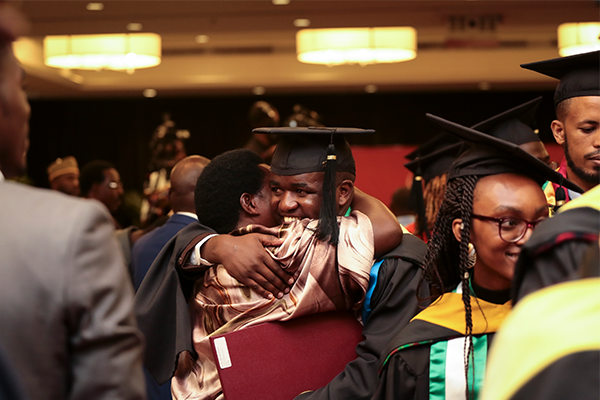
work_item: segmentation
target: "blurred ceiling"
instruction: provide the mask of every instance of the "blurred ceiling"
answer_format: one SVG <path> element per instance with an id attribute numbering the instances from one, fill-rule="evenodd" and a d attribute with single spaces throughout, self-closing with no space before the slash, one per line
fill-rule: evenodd
<path id="1" fill-rule="evenodd" d="M 558 57 L 556 33 L 559 23 L 596 21 L 600 19 L 598 1 L 587 0 L 549 1 L 490 1 L 486 0 L 454 1 L 326 1 L 291 0 L 287 5 L 277 5 L 269 0 L 229 1 L 103 1 L 103 11 L 87 11 L 88 1 L 26 1 L 20 2 L 21 9 L 31 23 L 30 35 L 22 41 L 21 61 L 28 74 L 29 95 L 33 98 L 54 98 L 122 96 L 141 96 L 145 89 L 155 89 L 159 96 L 217 95 L 261 93 L 274 94 L 370 91 L 496 90 L 521 90 L 554 88 L 554 80 L 519 68 L 520 63 Z M 325 66 L 303 64 L 295 59 L 295 19 L 309 19 L 311 28 L 340 27 L 410 26 L 417 28 L 419 50 L 415 60 L 397 64 Z M 162 63 L 157 67 L 135 71 L 131 76 L 125 72 L 61 70 L 43 66 L 42 38 L 50 34 L 124 33 L 130 23 L 142 24 L 142 32 L 155 32 L 162 36 Z M 205 43 L 197 43 L 198 34 L 209 38 Z"/>

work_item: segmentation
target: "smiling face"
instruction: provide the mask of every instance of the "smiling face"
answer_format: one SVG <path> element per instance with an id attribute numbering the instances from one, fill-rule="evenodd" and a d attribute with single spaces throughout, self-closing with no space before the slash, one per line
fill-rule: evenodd
<path id="1" fill-rule="evenodd" d="M 569 102 L 565 114 L 560 116 L 560 120 L 553 121 L 552 128 L 557 143 L 563 147 L 567 161 L 567 177 L 586 191 L 597 185 L 600 181 L 600 96 L 585 96 L 564 100 Z"/>
<path id="2" fill-rule="evenodd" d="M 532 180 L 523 176 L 514 174 L 499 174 L 482 178 L 478 181 L 474 191 L 473 200 L 473 214 L 497 218 L 516 217 L 527 221 L 536 222 L 548 217 L 548 208 L 545 197 L 540 187 Z M 500 238 L 498 224 L 491 221 L 481 220 L 473 218 L 471 222 L 471 228 L 470 239 L 477 253 L 477 258 L 474 268 L 474 279 L 479 286 L 492 290 L 501 290 L 510 288 L 514 273 L 516 263 L 522 247 L 531 236 L 532 230 L 528 228 L 525 236 L 515 243 L 507 243 Z"/>
<path id="3" fill-rule="evenodd" d="M 282 176 L 271 173 L 270 185 L 271 193 L 271 209 L 275 218 L 278 223 L 282 223 L 286 217 L 291 218 L 308 218 L 315 219 L 319 218 L 322 201 L 322 187 L 324 174 L 319 172 L 313 172 L 298 175 L 286 176 Z"/>

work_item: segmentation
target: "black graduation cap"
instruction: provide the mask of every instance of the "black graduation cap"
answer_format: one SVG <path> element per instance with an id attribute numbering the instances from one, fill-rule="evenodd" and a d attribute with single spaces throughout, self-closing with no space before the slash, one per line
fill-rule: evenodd
<path id="1" fill-rule="evenodd" d="M 441 132 L 432 138 L 418 146 L 415 150 L 404 157 L 410 160 L 414 160 L 418 157 L 421 157 L 446 147 L 461 142 L 456 137 L 445 132 Z"/>
<path id="2" fill-rule="evenodd" d="M 529 69 L 554 78 L 560 79 L 560 83 L 556 89 L 554 98 L 555 106 L 563 100 L 574 97 L 591 96 L 600 96 L 600 50 L 592 52 L 585 53 L 525 64 L 521 64 L 522 68 Z"/>
<path id="3" fill-rule="evenodd" d="M 355 173 L 355 165 L 353 156 L 345 135 L 350 134 L 370 134 L 376 131 L 367 129 L 328 127 L 280 127 L 272 128 L 257 128 L 252 131 L 256 133 L 281 134 L 280 140 L 277 145 L 271 163 L 271 169 L 273 173 L 284 176 L 295 175 L 311 172 L 324 172 L 328 158 L 328 147 L 333 144 L 335 153 L 336 171 L 340 171 Z"/>
<path id="4" fill-rule="evenodd" d="M 318 237 L 335 245 L 338 239 L 337 206 L 335 194 L 336 171 L 343 172 L 356 173 L 355 163 L 350 146 L 346 139 L 345 135 L 352 134 L 370 134 L 376 131 L 369 129 L 331 127 L 278 127 L 276 128 L 255 128 L 252 133 L 280 134 L 281 136 L 273 155 L 271 163 L 271 170 L 274 174 L 284 176 L 296 175 L 313 172 L 324 172 L 323 187 L 323 199 L 321 207 Z"/>
<path id="5" fill-rule="evenodd" d="M 485 176 L 504 173 L 514 173 L 527 175 L 540 184 L 540 185 L 549 180 L 579 193 L 584 193 L 581 188 L 565 178 L 534 156 L 528 153 L 515 144 L 455 123 L 427 113 L 427 118 L 446 131 L 468 142 L 472 142 L 474 146 L 460 155 L 451 166 L 448 175 L 448 179 L 467 175 Z"/>
<path id="6" fill-rule="evenodd" d="M 427 154 L 422 155 L 411 161 L 405 164 L 405 167 L 415 174 L 415 176 L 421 176 L 426 182 L 437 176 L 441 175 L 448 172 L 449 168 L 458 155 L 468 147 L 464 142 L 460 141 L 456 143 L 442 147 Z"/>
<path id="7" fill-rule="evenodd" d="M 447 172 L 457 156 L 463 152 L 467 147 L 465 143 L 455 138 L 448 134 L 444 133 L 433 138 L 438 138 L 442 146 L 437 146 L 430 141 L 425 143 L 405 157 L 420 154 L 404 166 L 413 173 L 413 181 L 410 196 L 410 204 L 417 212 L 419 216 L 419 230 L 424 233 L 429 241 L 430 234 L 425 214 L 424 194 L 423 193 L 422 180 L 428 181 Z M 448 137 L 454 139 L 448 141 Z M 446 144 L 454 141 L 454 144 Z"/>
<path id="8" fill-rule="evenodd" d="M 519 145 L 532 142 L 538 142 L 541 140 L 532 127 L 535 126 L 535 113 L 542 99 L 541 96 L 537 98 L 494 116 L 471 127 L 473 129 L 493 136 L 506 141 Z"/>

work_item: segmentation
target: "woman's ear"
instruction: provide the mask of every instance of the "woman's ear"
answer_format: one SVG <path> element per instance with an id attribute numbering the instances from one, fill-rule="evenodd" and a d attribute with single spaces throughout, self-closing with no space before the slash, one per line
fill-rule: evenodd
<path id="1" fill-rule="evenodd" d="M 354 197 L 354 183 L 350 180 L 343 180 L 337 188 L 338 202 L 338 209 L 342 210 L 347 208 L 352 202 Z"/>
<path id="2" fill-rule="evenodd" d="M 240 197 L 240 204 L 242 208 L 247 214 L 252 215 L 258 215 L 260 211 L 258 211 L 254 200 L 254 196 L 247 193 L 243 193 Z"/>
<path id="3" fill-rule="evenodd" d="M 452 226 L 452 230 L 455 237 L 458 242 L 461 242 L 463 223 L 462 219 L 453 219 Z"/>

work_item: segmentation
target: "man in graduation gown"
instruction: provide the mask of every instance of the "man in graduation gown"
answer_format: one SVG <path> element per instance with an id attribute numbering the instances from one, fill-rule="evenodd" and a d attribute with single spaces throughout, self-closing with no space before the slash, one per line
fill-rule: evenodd
<path id="1" fill-rule="evenodd" d="M 338 244 L 334 245 L 318 237 L 320 220 L 302 219 L 291 219 L 273 228 L 275 222 L 270 211 L 271 191 L 268 178 L 270 174 L 258 155 L 247 149 L 240 149 L 224 153 L 211 161 L 198 180 L 196 188 L 196 209 L 199 219 L 215 228 L 217 232 L 243 234 L 249 231 L 272 232 L 283 239 L 283 244 L 269 249 L 282 267 L 296 278 L 290 290 L 280 298 L 266 298 L 250 290 L 232 277 L 222 265 L 214 265 L 207 269 L 202 280 L 196 283 L 193 297 L 189 303 L 190 314 L 194 324 L 194 347 L 198 356 L 189 369 L 186 360 L 181 360 L 172 383 L 174 398 L 215 399 L 223 391 L 219 379 L 217 365 L 210 346 L 210 338 L 272 321 L 286 321 L 306 315 L 329 311 L 358 311 L 364 300 L 369 279 L 369 273 L 373 260 L 374 231 L 370 219 L 377 221 L 377 214 L 383 210 L 387 212 L 389 223 L 397 224 L 383 204 L 360 193 L 351 194 L 346 183 L 342 182 L 344 194 L 340 196 L 340 206 L 344 208 L 352 201 L 356 208 L 348 215 L 339 218 Z"/>
<path id="2" fill-rule="evenodd" d="M 512 295 L 513 303 L 517 303 L 525 296 L 539 289 L 558 283 L 573 279 L 579 272 L 583 256 L 596 241 L 600 230 L 600 217 L 598 207 L 600 203 L 600 187 L 597 185 L 600 179 L 600 51 L 528 64 L 523 66 L 560 79 L 562 79 L 555 93 L 558 120 L 553 121 L 552 127 L 557 141 L 562 144 L 565 151 L 565 159 L 557 172 L 579 183 L 586 192 L 578 201 L 563 206 L 557 215 L 541 224 L 528 242 L 523 248 L 516 266 Z M 562 195 L 559 187 L 547 182 L 545 189 L 548 199 L 554 202 L 555 192 L 557 200 Z M 581 196 L 569 190 L 565 194 L 565 202 Z M 555 201 L 557 206 L 561 206 L 561 201 Z"/>
<path id="3" fill-rule="evenodd" d="M 563 147 L 565 157 L 561 163 L 558 170 L 563 176 L 587 191 L 600 183 L 600 51 L 587 53 L 530 63 L 520 66 L 561 80 L 556 89 L 554 97 L 557 119 L 552 122 L 551 126 L 556 142 Z M 546 183 L 544 189 L 550 205 L 559 207 L 574 198 L 579 197 L 578 193 L 561 188 L 560 183 Z"/>
<path id="4" fill-rule="evenodd" d="M 363 316 L 365 340 L 357 346 L 357 359 L 347 365 L 349 366 L 327 386 L 316 391 L 303 394 L 299 398 L 370 398 L 376 385 L 378 362 L 378 355 L 388 341 L 419 309 L 416 294 L 422 271 L 422 259 L 425 249 L 424 243 L 411 235 L 405 235 L 401 245 L 389 253 L 379 257 L 377 266 L 371 270 L 371 276 Z M 151 369 L 148 361 L 155 364 L 157 374 L 162 374 L 163 379 L 167 380 L 174 368 L 173 359 L 182 350 L 191 350 L 189 335 L 189 321 L 185 321 L 185 312 L 179 313 L 185 303 L 185 296 L 164 289 L 161 294 L 168 303 L 163 303 L 164 315 L 168 314 L 167 305 L 179 305 L 177 323 L 170 325 L 168 346 L 164 347 L 162 357 L 151 355 L 147 359 L 147 367 Z M 172 272 L 179 268 L 195 249 L 200 240 L 205 238 L 197 227 L 185 228 L 161 257 L 164 265 L 166 258 L 170 273 L 167 280 L 162 279 L 163 272 L 156 267 L 157 285 L 170 283 L 173 288 L 183 279 Z M 253 261 L 262 257 L 260 248 L 246 247 L 250 250 L 227 254 L 224 260 L 230 262 L 237 257 L 244 259 L 238 264 L 245 264 L 248 270 L 263 262 Z M 282 289 L 262 282 L 254 270 L 251 280 L 239 277 L 240 282 L 255 286 L 259 290 L 257 281 L 277 294 Z M 326 158 L 326 149 L 321 147 L 316 163 L 313 156 L 310 168 L 322 171 L 321 166 Z M 149 302 L 140 298 L 140 292 L 144 292 L 142 284 L 136 302 L 139 307 L 149 309 Z M 246 241 L 257 245 L 268 240 L 264 235 L 254 238 L 247 237 Z M 290 158 L 291 162 L 306 159 L 306 153 L 300 152 Z M 150 319 L 143 316 L 144 312 L 138 313 L 142 330 Z M 202 249 L 202 257 L 210 257 L 210 248 L 205 245 Z M 275 272 L 268 271 L 268 282 L 274 282 Z M 350 153 L 347 144 L 339 148 Z M 152 333 L 148 339 L 150 344 L 154 340 Z M 210 245 L 214 239 L 209 239 L 206 244 Z M 182 280 L 184 291 L 187 282 Z M 273 166 L 277 165 L 275 156 Z M 149 274 L 153 274 L 154 265 Z M 284 283 L 289 278 L 284 277 Z"/>

